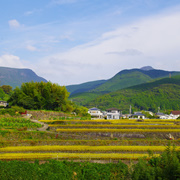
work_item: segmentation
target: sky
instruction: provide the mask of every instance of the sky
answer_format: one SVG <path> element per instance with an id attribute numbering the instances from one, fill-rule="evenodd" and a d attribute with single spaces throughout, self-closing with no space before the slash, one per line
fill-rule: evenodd
<path id="1" fill-rule="evenodd" d="M 36 74 L 52 82 L 63 86 L 82 83 L 97 80 L 108 79 L 112 77 L 120 71 L 125 69 L 140 68 L 144 66 L 151 66 L 156 69 L 160 69 L 172 71 L 180 71 L 180 0 L 29 0 L 7 0 L 0 2 L 0 66 L 4 67 L 32 69 Z"/>

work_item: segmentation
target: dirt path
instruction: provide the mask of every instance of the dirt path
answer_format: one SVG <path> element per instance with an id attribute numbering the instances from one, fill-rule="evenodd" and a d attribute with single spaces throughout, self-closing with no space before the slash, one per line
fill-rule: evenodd
<path id="1" fill-rule="evenodd" d="M 31 122 L 37 123 L 42 125 L 42 127 L 41 128 L 37 128 L 38 131 L 46 131 L 48 128 L 49 127 L 47 123 L 46 125 L 44 122 L 37 121 L 39 120 L 34 120 L 30 119 Z"/>

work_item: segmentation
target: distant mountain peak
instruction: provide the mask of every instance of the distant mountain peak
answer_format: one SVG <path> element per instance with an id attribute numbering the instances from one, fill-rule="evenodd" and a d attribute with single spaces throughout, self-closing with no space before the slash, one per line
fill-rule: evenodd
<path id="1" fill-rule="evenodd" d="M 31 82 L 31 81 L 38 82 L 42 82 L 40 81 L 47 82 L 47 80 L 43 78 L 38 76 L 35 72 L 30 69 L 24 69 L 14 68 L 4 67 L 0 67 L 0 79 L 1 85 L 9 85 L 15 88 L 18 86 L 20 87 L 22 83 Z"/>
<path id="2" fill-rule="evenodd" d="M 146 71 L 153 70 L 155 69 L 150 66 L 145 66 L 139 69 Z"/>

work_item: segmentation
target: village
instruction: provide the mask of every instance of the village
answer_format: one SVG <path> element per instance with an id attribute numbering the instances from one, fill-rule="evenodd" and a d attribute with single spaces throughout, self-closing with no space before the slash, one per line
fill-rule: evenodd
<path id="1" fill-rule="evenodd" d="M 110 120 L 117 119 L 150 119 L 147 116 L 140 111 L 138 112 L 131 113 L 131 108 L 130 106 L 129 114 L 123 114 L 121 113 L 123 112 L 116 108 L 110 108 L 105 110 L 107 111 L 102 111 L 99 109 L 95 107 L 88 109 L 88 113 L 91 115 L 92 119 L 106 119 Z M 170 115 L 162 113 L 158 110 L 157 114 L 150 111 L 143 111 L 149 114 L 153 117 L 154 116 L 158 117 L 158 119 L 176 119 L 180 117 L 180 111 L 171 111 Z"/>
<path id="2" fill-rule="evenodd" d="M 91 115 L 91 119 L 105 119 L 109 120 L 118 119 L 149 119 L 146 114 L 148 114 L 153 117 L 155 117 L 155 116 L 159 119 L 178 119 L 180 116 L 180 111 L 176 110 L 171 111 L 170 114 L 165 114 L 159 111 L 161 110 L 159 108 L 157 113 L 154 113 L 150 111 L 140 111 L 132 113 L 131 110 L 131 105 L 128 114 L 123 114 L 122 111 L 117 108 L 111 108 L 104 110 L 106 111 L 101 111 L 101 110 L 95 107 L 88 109 L 88 113 Z M 5 101 L 0 101 L 0 106 L 4 107 L 8 107 L 8 103 Z M 144 112 L 146 113 L 143 113 Z"/>

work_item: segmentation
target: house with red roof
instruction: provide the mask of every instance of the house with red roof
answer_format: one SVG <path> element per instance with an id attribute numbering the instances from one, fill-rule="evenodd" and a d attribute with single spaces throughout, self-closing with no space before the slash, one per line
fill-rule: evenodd
<path id="1" fill-rule="evenodd" d="M 177 111 L 171 111 L 170 116 L 175 117 L 172 119 L 177 119 L 180 115 L 180 111 L 176 110 Z"/>
<path id="2" fill-rule="evenodd" d="M 180 115 L 180 111 L 176 111 L 178 110 L 174 111 L 171 111 L 171 114 L 176 115 Z"/>

